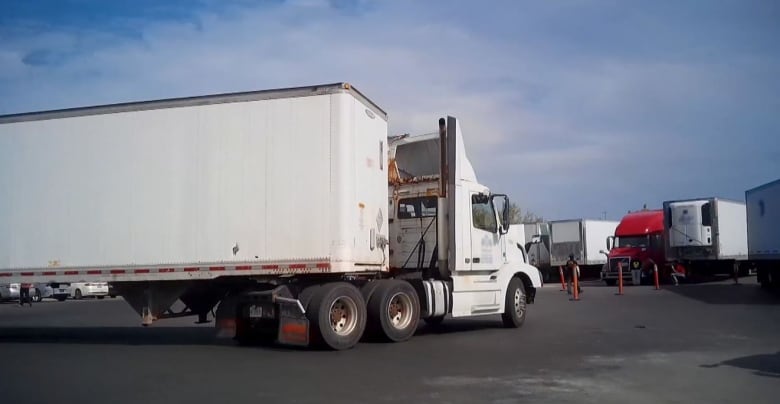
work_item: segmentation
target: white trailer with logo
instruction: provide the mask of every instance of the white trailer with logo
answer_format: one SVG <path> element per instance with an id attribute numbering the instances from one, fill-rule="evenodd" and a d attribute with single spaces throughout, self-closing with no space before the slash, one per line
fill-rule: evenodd
<path id="1" fill-rule="evenodd" d="M 731 274 L 736 270 L 747 271 L 748 252 L 746 207 L 745 203 L 711 197 L 704 198 L 663 202 L 665 238 L 667 245 L 666 252 L 667 260 L 681 263 L 690 274 L 695 275 Z"/>
<path id="2" fill-rule="evenodd" d="M 764 288 L 780 288 L 780 178 L 778 180 L 747 190 L 745 194 L 746 200 L 748 252 L 750 263 L 757 271 L 757 279 Z"/>
<path id="3" fill-rule="evenodd" d="M 182 314 L 195 314 L 203 321 L 216 306 L 216 326 L 222 336 L 233 336 L 242 342 L 265 341 L 345 349 L 354 346 L 366 331 L 396 342 L 411 338 L 420 319 L 439 322 L 447 315 L 454 317 L 501 314 L 506 327 L 520 326 L 541 282 L 537 270 L 518 258 L 506 236 L 506 200 L 478 182 L 465 152 L 457 119 L 440 119 L 438 134 L 403 140 L 404 146 L 388 147 L 387 114 L 352 86 L 340 84 L 153 101 L 0 116 L 0 270 L 0 283 L 31 282 L 108 282 L 140 315 L 144 326 L 171 315 L 168 308 L 178 299 L 187 307 Z M 397 265 L 404 249 L 389 244 L 425 238 L 423 230 L 400 226 L 398 205 L 403 195 L 434 197 L 434 236 L 426 238 L 437 257 L 432 267 L 429 257 L 412 265 Z M 434 169 L 414 174 L 418 166 Z"/>

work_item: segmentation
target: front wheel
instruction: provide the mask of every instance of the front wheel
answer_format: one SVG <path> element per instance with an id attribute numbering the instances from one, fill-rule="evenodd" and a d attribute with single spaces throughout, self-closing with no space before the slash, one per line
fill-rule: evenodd
<path id="1" fill-rule="evenodd" d="M 32 296 L 32 301 L 37 303 L 42 301 L 42 293 L 37 289 L 36 288 Z"/>
<path id="2" fill-rule="evenodd" d="M 505 327 L 510 328 L 517 328 L 521 326 L 525 320 L 526 314 L 526 306 L 527 304 L 524 284 L 521 279 L 515 277 L 511 279 L 508 286 L 505 301 L 504 313 L 502 315 L 502 320 Z"/>

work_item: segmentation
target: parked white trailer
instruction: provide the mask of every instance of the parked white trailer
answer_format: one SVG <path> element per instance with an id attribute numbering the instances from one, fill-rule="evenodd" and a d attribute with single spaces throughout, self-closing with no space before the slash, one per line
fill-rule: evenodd
<path id="1" fill-rule="evenodd" d="M 780 179 L 746 191 L 747 227 L 748 255 L 751 262 L 757 270 L 757 278 L 761 285 L 767 288 L 780 288 Z"/>
<path id="2" fill-rule="evenodd" d="M 608 237 L 613 236 L 619 222 L 615 221 L 586 219 L 577 219 L 573 220 L 562 220 L 550 222 L 551 228 L 551 265 L 555 267 L 564 266 L 572 254 L 582 270 L 601 270 L 607 261 L 607 256 L 601 252 L 606 248 L 606 241 Z"/>
<path id="3" fill-rule="evenodd" d="M 693 273 L 731 273 L 736 269 L 743 268 L 748 256 L 747 239 L 746 203 L 715 198 L 702 198 L 676 201 L 667 201 L 663 203 L 666 250 L 667 260 L 680 262 Z"/>
<path id="4" fill-rule="evenodd" d="M 527 250 L 529 263 L 537 267 L 541 272 L 545 282 L 551 281 L 554 275 L 558 273 L 558 269 L 552 269 L 550 262 L 551 257 L 550 252 L 550 224 L 546 222 L 539 222 L 537 223 L 526 223 L 522 224 L 524 230 L 526 243 L 525 245 Z"/>
<path id="5" fill-rule="evenodd" d="M 438 135 L 405 139 L 401 148 L 388 146 L 386 113 L 349 84 L 339 84 L 155 101 L 0 116 L 0 188 L 8 195 L 0 200 L 0 282 L 109 282 L 141 316 L 144 326 L 169 315 L 168 308 L 179 298 L 187 307 L 186 312 L 202 319 L 216 306 L 216 325 L 222 335 L 233 335 L 240 341 L 270 340 L 297 345 L 319 344 L 339 350 L 355 346 L 365 331 L 399 342 L 412 336 L 419 320 L 440 321 L 447 313 L 455 317 L 502 313 L 505 326 L 519 327 L 540 283 L 537 270 L 507 253 L 507 200 L 479 184 L 464 149 L 456 118 L 440 119 Z M 424 238 L 424 232 L 391 226 L 388 218 L 398 216 L 396 197 L 422 193 L 435 197 L 435 269 L 422 276 L 424 265 L 395 267 L 392 240 Z M 409 175 L 419 167 L 436 168 L 425 173 Z"/>

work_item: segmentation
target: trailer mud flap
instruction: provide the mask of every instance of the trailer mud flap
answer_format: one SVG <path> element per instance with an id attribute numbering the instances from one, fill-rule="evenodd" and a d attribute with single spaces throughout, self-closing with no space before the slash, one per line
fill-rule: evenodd
<path id="1" fill-rule="evenodd" d="M 279 327 L 277 339 L 279 343 L 291 345 L 306 346 L 309 344 L 309 321 L 305 318 L 300 318 L 286 317 L 282 316 L 279 321 Z"/>

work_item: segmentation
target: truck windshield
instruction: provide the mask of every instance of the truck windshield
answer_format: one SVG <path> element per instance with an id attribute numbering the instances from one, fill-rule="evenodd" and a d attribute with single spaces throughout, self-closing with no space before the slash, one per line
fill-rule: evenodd
<path id="1" fill-rule="evenodd" d="M 624 237 L 615 237 L 615 247 L 648 247 L 648 236 L 626 236 Z"/>

